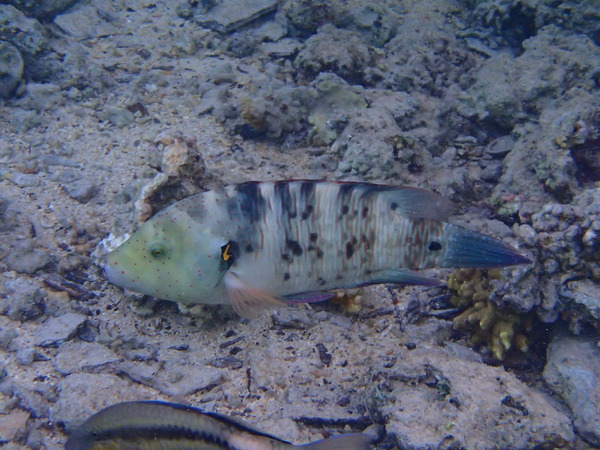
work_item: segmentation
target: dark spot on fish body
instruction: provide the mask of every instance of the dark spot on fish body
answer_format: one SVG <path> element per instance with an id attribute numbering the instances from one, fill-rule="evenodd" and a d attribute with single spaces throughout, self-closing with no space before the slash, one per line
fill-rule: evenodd
<path id="1" fill-rule="evenodd" d="M 291 256 L 289 254 L 285 253 L 283 254 L 282 255 L 282 259 L 286 261 L 290 261 L 291 260 Z"/>
<path id="2" fill-rule="evenodd" d="M 435 241 L 433 241 L 429 244 L 428 249 L 432 251 L 437 251 L 441 250 L 442 246 L 439 242 Z"/>
<path id="3" fill-rule="evenodd" d="M 303 181 L 300 187 L 300 192 L 302 199 L 304 199 L 307 203 L 311 197 L 314 196 L 315 188 L 317 182 L 311 181 Z"/>
<path id="4" fill-rule="evenodd" d="M 274 192 L 275 198 L 279 200 L 281 206 L 281 210 L 285 213 L 287 213 L 289 219 L 293 219 L 297 217 L 297 213 L 296 208 L 292 201 L 290 193 L 290 187 L 288 181 L 281 181 L 275 183 L 274 188 Z"/>
<path id="5" fill-rule="evenodd" d="M 347 205 L 343 205 L 342 208 L 342 215 L 344 215 L 348 214 L 349 210 L 349 207 Z"/>
<path id="6" fill-rule="evenodd" d="M 316 233 L 310 233 L 309 237 L 311 242 L 315 242 L 318 238 L 318 234 Z"/>
<path id="7" fill-rule="evenodd" d="M 317 257 L 318 259 L 322 259 L 324 255 L 323 251 L 319 248 L 317 248 Z"/>
<path id="8" fill-rule="evenodd" d="M 252 244 L 250 243 L 248 243 L 245 248 L 245 252 L 247 253 L 251 253 L 254 252 L 254 248 Z"/>
<path id="9" fill-rule="evenodd" d="M 391 211 L 392 210 L 396 210 L 397 209 L 399 205 L 395 202 L 392 202 L 390 206 Z"/>
<path id="10" fill-rule="evenodd" d="M 339 192 L 338 196 L 343 203 L 346 199 L 352 195 L 352 194 L 356 188 L 360 187 L 360 183 L 348 182 L 344 182 L 339 185 Z"/>
<path id="11" fill-rule="evenodd" d="M 352 242 L 347 242 L 346 247 L 346 259 L 351 259 L 354 253 L 355 248 Z"/>
<path id="12" fill-rule="evenodd" d="M 298 241 L 292 240 L 288 240 L 286 244 L 287 244 L 287 247 L 291 250 L 293 255 L 297 256 L 301 256 L 303 254 L 303 250 Z"/>
<path id="13" fill-rule="evenodd" d="M 307 205 L 305 210 L 302 214 L 301 216 L 302 220 L 306 220 L 312 213 L 314 209 L 312 205 L 308 204 L 310 205 Z"/>
<path id="14" fill-rule="evenodd" d="M 364 207 L 362 211 L 362 217 L 365 218 L 368 216 L 369 209 L 368 207 Z"/>
<path id="15" fill-rule="evenodd" d="M 290 279 L 290 274 L 286 272 L 287 273 L 284 273 L 283 277 L 284 281 L 286 281 Z"/>
<path id="16" fill-rule="evenodd" d="M 319 277 L 317 281 L 319 285 L 320 286 L 324 286 L 326 284 L 326 280 L 321 277 Z"/>

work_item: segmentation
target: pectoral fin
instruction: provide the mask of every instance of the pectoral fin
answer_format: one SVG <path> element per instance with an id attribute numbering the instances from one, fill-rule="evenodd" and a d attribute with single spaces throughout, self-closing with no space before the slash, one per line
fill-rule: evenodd
<path id="1" fill-rule="evenodd" d="M 256 318 L 259 314 L 261 309 L 275 307 L 286 306 L 286 303 L 276 298 L 270 293 L 244 284 L 235 274 L 228 272 L 223 279 L 231 303 L 235 311 L 242 317 L 251 319 Z"/>

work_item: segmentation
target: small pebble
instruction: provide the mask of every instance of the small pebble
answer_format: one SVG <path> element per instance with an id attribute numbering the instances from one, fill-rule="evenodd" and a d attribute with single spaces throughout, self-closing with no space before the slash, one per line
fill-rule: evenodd
<path id="1" fill-rule="evenodd" d="M 38 331 L 34 341 L 34 345 L 42 347 L 48 347 L 57 346 L 64 341 L 73 337 L 77 331 L 86 321 L 86 317 L 80 314 L 68 313 L 61 316 L 49 318 Z"/>
<path id="2" fill-rule="evenodd" d="M 18 334 L 15 329 L 9 328 L 0 328 L 0 349 L 6 350 L 12 341 L 12 340 L 18 336 Z"/>
<path id="3" fill-rule="evenodd" d="M 35 350 L 31 348 L 21 348 L 23 349 L 19 349 L 16 353 L 16 357 L 19 364 L 28 366 L 32 364 L 34 360 L 35 354 Z"/>
<path id="4" fill-rule="evenodd" d="M 33 242 L 30 238 L 19 242 L 15 245 L 9 254 L 7 260 L 10 269 L 17 271 L 15 272 L 32 274 L 46 266 L 50 262 L 50 258 L 47 253 L 41 250 L 33 248 Z"/>
<path id="5" fill-rule="evenodd" d="M 93 198 L 97 191 L 96 185 L 90 181 L 86 179 L 81 179 L 64 185 L 65 190 L 69 196 L 83 204 L 87 203 L 92 198 Z"/>
<path id="6" fill-rule="evenodd" d="M 100 115 L 100 119 L 108 121 L 115 126 L 120 128 L 124 127 L 128 125 L 134 121 L 134 116 L 131 112 L 126 109 L 120 108 L 110 107 L 103 111 Z"/>

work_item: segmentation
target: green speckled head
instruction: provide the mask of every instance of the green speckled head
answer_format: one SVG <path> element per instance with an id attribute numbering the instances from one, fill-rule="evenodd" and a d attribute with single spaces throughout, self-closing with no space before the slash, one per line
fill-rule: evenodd
<path id="1" fill-rule="evenodd" d="M 224 275 L 228 267 L 222 260 L 222 248 L 228 242 L 221 239 L 208 228 L 202 228 L 183 209 L 173 205 L 155 216 L 143 225 L 124 243 L 108 255 L 105 267 L 105 273 L 111 282 L 127 289 L 160 298 L 188 303 L 218 303 L 218 299 L 213 300 L 209 298 Z"/>

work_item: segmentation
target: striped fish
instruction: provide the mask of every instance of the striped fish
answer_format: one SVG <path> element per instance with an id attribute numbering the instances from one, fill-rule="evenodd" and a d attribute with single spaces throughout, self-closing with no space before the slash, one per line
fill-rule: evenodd
<path id="1" fill-rule="evenodd" d="M 493 268 L 530 262 L 510 246 L 496 239 L 444 222 L 452 208 L 451 203 L 438 195 L 418 188 L 349 182 L 306 181 L 249 182 L 195 195 L 170 206 L 145 223 L 123 244 L 107 256 L 105 272 L 110 281 L 125 288 L 156 297 L 186 303 L 230 303 L 242 317 L 252 317 L 264 306 L 323 300 L 331 297 L 329 290 L 383 283 L 399 283 L 433 285 L 438 281 L 419 275 L 411 270 L 430 268 L 471 267 Z"/>
<path id="2" fill-rule="evenodd" d="M 301 446 L 297 446 L 273 436 L 254 430 L 243 424 L 223 415 L 205 412 L 195 408 L 172 403 L 154 401 L 123 402 L 106 408 L 87 419 L 69 438 L 65 446 L 65 450 L 73 450 L 168 449 L 198 449 L 257 450 L 303 448 L 310 450 L 361 450 L 369 448 L 371 437 L 365 434 L 347 434 Z"/>

